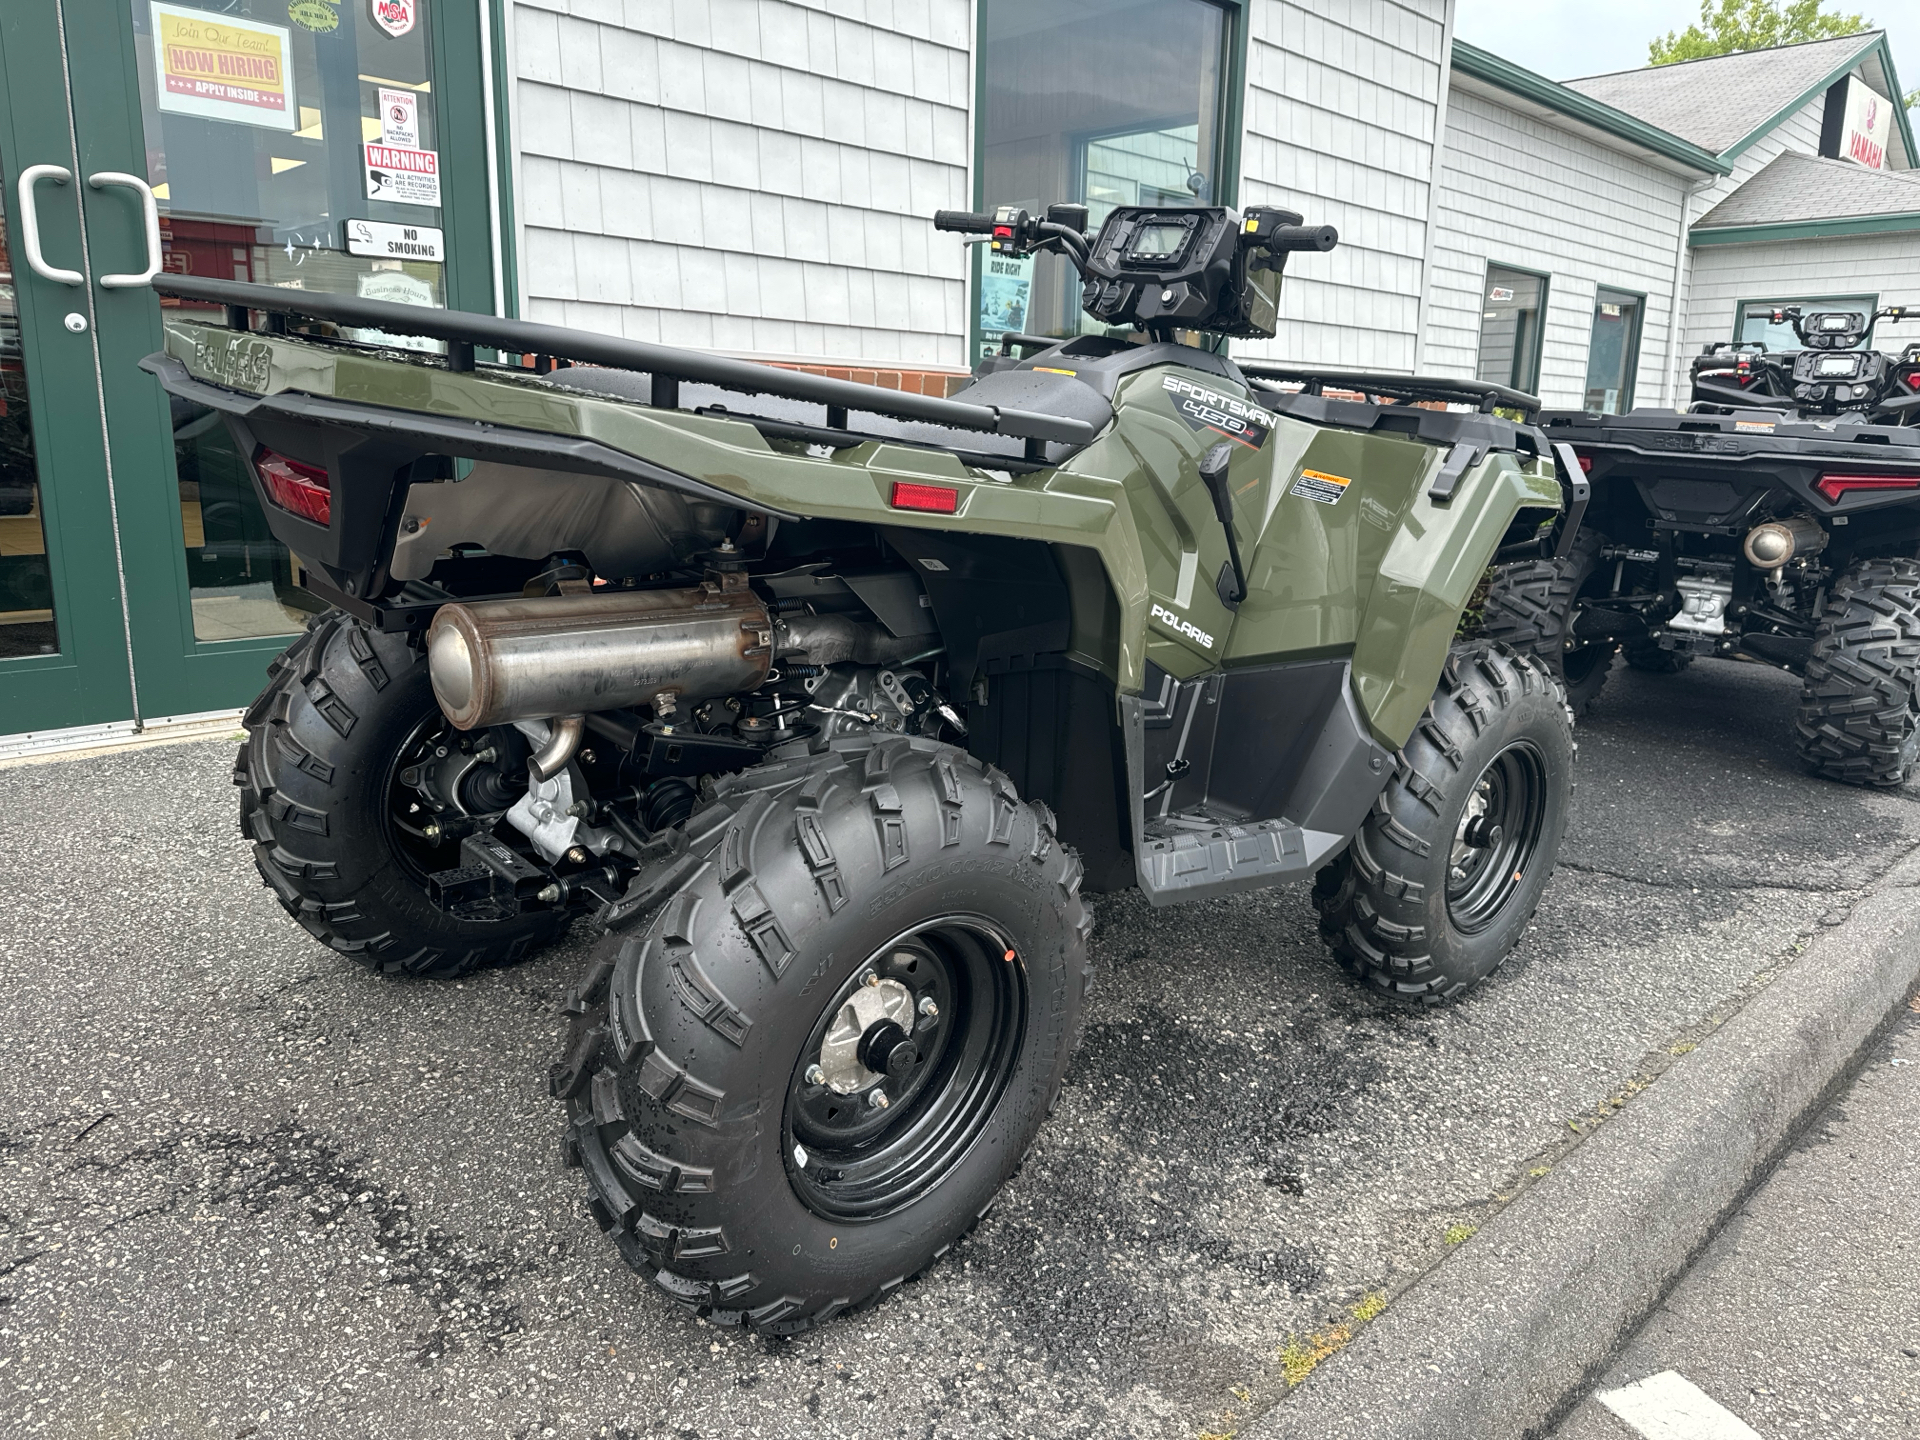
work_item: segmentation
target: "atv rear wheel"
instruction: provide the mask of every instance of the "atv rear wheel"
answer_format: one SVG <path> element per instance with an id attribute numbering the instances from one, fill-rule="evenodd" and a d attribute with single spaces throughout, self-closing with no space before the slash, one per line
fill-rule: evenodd
<path id="1" fill-rule="evenodd" d="M 1049 810 L 1021 802 L 1004 774 L 929 739 L 842 739 L 830 753 L 752 770 L 719 784 L 717 801 L 687 823 L 685 852 L 637 878 L 568 1007 L 574 1017 L 568 1056 L 553 1070 L 553 1092 L 569 1106 L 568 1156 L 584 1168 L 591 1212 L 629 1264 L 682 1306 L 720 1322 L 785 1334 L 877 1300 L 942 1256 L 979 1218 L 1025 1154 L 1058 1091 L 1081 1030 L 1090 918 L 1079 893 L 1081 863 L 1057 842 Z"/>
<path id="2" fill-rule="evenodd" d="M 1806 669 L 1795 728 L 1801 758 L 1815 774 L 1846 783 L 1893 786 L 1904 782 L 1920 755 L 1920 611 L 1920 563 L 1902 558 L 1857 561 L 1839 580 L 1825 602 Z"/>
<path id="3" fill-rule="evenodd" d="M 1559 684 L 1537 659 L 1496 643 L 1481 641 L 1455 647 L 1427 712 L 1396 758 L 1396 771 L 1346 851 L 1317 874 L 1314 895 L 1322 935 L 1348 972 L 1399 998 L 1435 1003 L 1462 993 L 1497 968 L 1518 941 L 1551 875 L 1571 804 L 1575 750 L 1571 713 Z"/>
<path id="4" fill-rule="evenodd" d="M 1604 591 L 1609 574 L 1600 559 L 1607 537 L 1592 529 L 1581 530 L 1566 558 L 1522 561 L 1496 569 L 1484 603 L 1482 633 L 1519 651 L 1536 655 L 1566 689 L 1568 702 L 1577 713 L 1583 710 L 1603 686 L 1619 643 L 1610 638 L 1581 638 L 1574 630 L 1581 597 Z"/>
<path id="5" fill-rule="evenodd" d="M 433 697 L 425 657 L 401 635 L 372 631 L 349 616 L 334 612 L 320 616 L 268 669 L 269 684 L 243 717 L 247 735 L 236 761 L 233 780 L 241 787 L 240 824 L 264 881 L 291 915 L 323 944 L 381 973 L 452 978 L 486 964 L 520 959 L 563 933 L 566 913 L 546 910 L 494 920 L 458 919 L 428 900 L 427 875 L 461 865 L 459 843 L 427 828 L 433 817 L 402 779 L 402 771 L 454 749 L 455 736 Z M 467 783 L 504 776 L 463 775 Z"/>

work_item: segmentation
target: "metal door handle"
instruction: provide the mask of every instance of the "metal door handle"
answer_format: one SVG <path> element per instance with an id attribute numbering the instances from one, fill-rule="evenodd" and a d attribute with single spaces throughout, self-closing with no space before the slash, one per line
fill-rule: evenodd
<path id="1" fill-rule="evenodd" d="M 29 266 L 35 273 L 50 281 L 72 285 L 84 285 L 86 279 L 81 273 L 48 265 L 41 250 L 34 187 L 40 179 L 51 179 L 58 184 L 65 184 L 72 180 L 72 173 L 66 168 L 50 164 L 28 166 L 21 174 L 17 184 L 23 246 Z"/>
<path id="2" fill-rule="evenodd" d="M 104 288 L 125 288 L 145 285 L 161 271 L 163 257 L 156 197 L 148 183 L 140 177 L 124 172 L 98 172 L 88 177 L 88 184 L 98 190 L 117 185 L 135 190 L 141 198 L 143 212 L 148 261 L 146 271 L 136 274 L 111 274 L 100 277 L 99 284 Z"/>

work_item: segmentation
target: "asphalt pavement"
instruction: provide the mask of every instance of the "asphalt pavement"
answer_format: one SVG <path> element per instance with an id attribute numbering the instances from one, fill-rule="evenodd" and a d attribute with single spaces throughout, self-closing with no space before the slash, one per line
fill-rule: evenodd
<path id="1" fill-rule="evenodd" d="M 1809 1128 L 1804 1140 L 1720 1233 L 1656 1313 L 1614 1359 L 1588 1399 L 1555 1432 L 1555 1440 L 1664 1440 L 1677 1415 L 1693 1410 L 1718 1421 L 1726 1440 L 1825 1440 L 1829 1437 L 1920 1437 L 1920 1014 L 1911 1011 L 1868 1058 L 1857 1080 Z M 1679 1440 L 1708 1440 L 1714 1430 L 1678 1431 Z"/>
<path id="2" fill-rule="evenodd" d="M 234 820 L 230 745 L 199 743 L 0 769 L 0 1272 L 0 1429 L 25 1436 L 335 1436 L 1194 1437 L 1227 1434 L 1279 1400 L 1319 1355 L 1426 1269 L 1676 1053 L 1701 1040 L 1920 839 L 1916 792 L 1867 793 L 1806 778 L 1789 743 L 1795 680 L 1755 667 L 1705 661 L 1674 678 L 1618 672 L 1580 726 L 1579 795 L 1560 870 L 1514 959 L 1467 1001 L 1438 1012 L 1401 1010 L 1355 987 L 1324 955 L 1304 886 L 1153 912 L 1134 894 L 1098 902 L 1091 1025 L 1058 1110 L 998 1206 L 944 1262 L 879 1308 L 785 1342 L 718 1330 L 677 1313 L 626 1271 L 583 1211 L 581 1178 L 559 1163 L 561 1120 L 544 1087 L 563 1027 L 555 1012 L 587 949 L 585 936 L 520 966 L 445 986 L 378 979 L 312 943 L 259 886 Z"/>

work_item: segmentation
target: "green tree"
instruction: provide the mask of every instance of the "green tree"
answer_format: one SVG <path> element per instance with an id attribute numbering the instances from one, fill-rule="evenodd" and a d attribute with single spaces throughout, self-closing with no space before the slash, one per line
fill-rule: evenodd
<path id="1" fill-rule="evenodd" d="M 1701 0 L 1701 22 L 1652 41 L 1649 47 L 1650 64 L 1658 65 L 1842 36 L 1873 28 L 1871 19 L 1859 14 L 1844 15 L 1823 13 L 1824 0 Z"/>

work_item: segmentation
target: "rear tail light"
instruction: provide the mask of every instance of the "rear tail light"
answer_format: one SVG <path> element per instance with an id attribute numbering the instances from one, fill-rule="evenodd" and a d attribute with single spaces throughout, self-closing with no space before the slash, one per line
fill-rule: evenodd
<path id="1" fill-rule="evenodd" d="M 894 508 L 949 514 L 957 513 L 960 491 L 951 487 L 897 481 L 892 484 L 890 504 Z"/>
<path id="2" fill-rule="evenodd" d="M 1844 493 L 1851 491 L 1875 491 L 1920 489 L 1920 476 L 1893 476 L 1822 474 L 1813 488 L 1829 502 L 1837 502 Z"/>
<path id="3" fill-rule="evenodd" d="M 327 526 L 330 521 L 330 481 L 326 469 L 293 460 L 263 447 L 255 454 L 254 465 L 271 500 L 282 509 L 320 526 Z"/>

